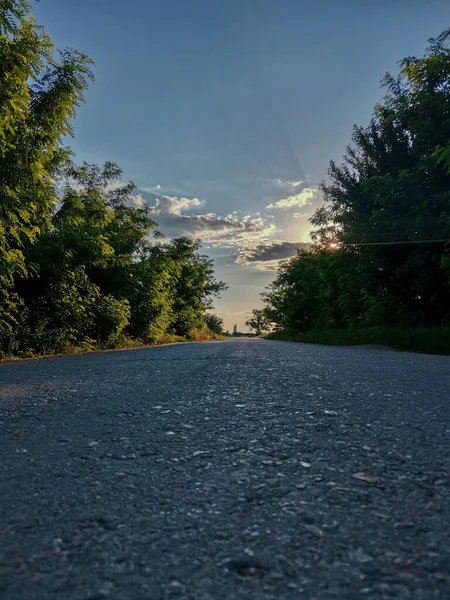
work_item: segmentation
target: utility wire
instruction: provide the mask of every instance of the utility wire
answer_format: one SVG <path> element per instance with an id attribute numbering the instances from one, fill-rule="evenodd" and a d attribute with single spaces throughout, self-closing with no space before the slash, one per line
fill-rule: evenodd
<path id="1" fill-rule="evenodd" d="M 419 244 L 434 243 L 446 243 L 450 242 L 450 239 L 436 239 L 434 240 L 416 240 L 402 241 L 380 242 L 372 242 L 350 243 L 338 244 L 338 246 L 346 247 L 359 246 L 369 246 L 392 245 Z"/>
<path id="2" fill-rule="evenodd" d="M 431 240 L 416 240 L 402 241 L 380 242 L 370 242 L 350 243 L 346 243 L 332 242 L 328 245 L 337 247 L 336 249 L 343 247 L 375 246 L 392 245 L 424 244 L 431 243 L 450 243 L 450 239 L 435 239 Z M 313 242 L 298 242 L 299 246 L 318 245 Z"/>

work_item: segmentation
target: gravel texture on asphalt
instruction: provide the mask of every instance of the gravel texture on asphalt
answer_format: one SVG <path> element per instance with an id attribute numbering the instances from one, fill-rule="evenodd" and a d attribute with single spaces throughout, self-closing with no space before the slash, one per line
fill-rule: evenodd
<path id="1" fill-rule="evenodd" d="M 367 599 L 390 598 L 432 600 L 450 598 L 450 474 L 450 359 L 369 348 L 339 348 L 247 339 L 173 346 L 0 364 L 0 598 L 10 600 L 166 600 Z"/>

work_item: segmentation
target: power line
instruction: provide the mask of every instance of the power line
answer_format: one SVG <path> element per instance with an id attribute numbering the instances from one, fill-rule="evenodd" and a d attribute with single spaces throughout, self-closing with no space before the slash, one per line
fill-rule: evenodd
<path id="1" fill-rule="evenodd" d="M 435 239 L 431 240 L 414 240 L 402 241 L 380 242 L 371 242 L 349 243 L 339 244 L 337 245 L 343 247 L 366 246 L 396 245 L 416 244 L 439 243 L 446 243 L 450 242 L 450 239 Z"/>
<path id="2" fill-rule="evenodd" d="M 433 243 L 450 243 L 450 239 L 434 239 L 432 240 L 411 240 L 401 241 L 379 242 L 370 242 L 348 243 L 331 242 L 327 245 L 336 247 L 336 249 L 343 247 L 375 246 L 394 245 L 424 244 Z M 313 246 L 318 244 L 312 242 L 298 242 L 299 246 Z"/>

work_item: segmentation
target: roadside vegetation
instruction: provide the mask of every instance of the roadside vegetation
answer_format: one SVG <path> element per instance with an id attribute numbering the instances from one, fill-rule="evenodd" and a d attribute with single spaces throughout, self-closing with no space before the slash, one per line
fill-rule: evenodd
<path id="1" fill-rule="evenodd" d="M 164 240 L 147 207 L 136 208 L 129 202 L 135 185 L 121 183 L 121 170 L 112 162 L 102 166 L 73 163 L 71 151 L 62 143 L 66 136 L 72 134 L 72 123 L 89 82 L 94 80 L 92 59 L 75 50 L 56 52 L 50 39 L 35 23 L 26 0 L 0 0 L 0 358 L 86 351 L 99 348 L 115 348 L 172 341 L 212 339 L 221 335 L 220 319 L 214 322 L 208 312 L 225 285 L 215 280 L 212 261 L 200 253 L 200 242 L 186 238 Z"/>
<path id="2" fill-rule="evenodd" d="M 267 339 L 329 345 L 349 346 L 364 345 L 370 345 L 406 351 L 433 354 L 450 354 L 450 327 L 417 327 L 413 328 L 391 327 L 384 326 L 361 329 L 341 329 L 313 330 L 305 332 L 299 332 L 294 330 L 284 329 L 263 335 Z"/>
<path id="3" fill-rule="evenodd" d="M 403 349 L 450 354 L 450 34 L 447 30 L 430 43 L 422 58 L 407 57 L 401 61 L 398 77 L 387 74 L 382 83 L 387 92 L 383 102 L 376 106 L 370 123 L 365 127 L 355 126 L 352 139 L 341 165 L 330 163 L 329 182 L 322 184 L 324 204 L 311 218 L 313 243 L 295 257 L 281 265 L 275 280 L 263 295 L 266 306 L 263 312 L 275 331 L 271 338 L 337 344 L 383 344 Z"/>

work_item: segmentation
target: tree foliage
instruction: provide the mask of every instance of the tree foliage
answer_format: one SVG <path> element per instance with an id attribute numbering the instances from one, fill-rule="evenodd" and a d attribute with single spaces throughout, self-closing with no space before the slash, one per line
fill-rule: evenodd
<path id="1" fill-rule="evenodd" d="M 449 324 L 450 318 L 450 32 L 446 31 L 433 40 L 422 58 L 409 57 L 402 60 L 398 77 L 387 74 L 382 82 L 388 91 L 383 102 L 377 105 L 368 127 L 354 127 L 352 143 L 347 149 L 343 164 L 330 163 L 330 182 L 321 184 L 325 203 L 310 220 L 315 228 L 313 245 L 280 268 L 276 279 L 264 295 L 270 319 L 283 326 L 303 331 L 320 328 L 352 328 L 385 325 L 430 325 Z"/>
<path id="2" fill-rule="evenodd" d="M 35 24 L 27 2 L 23 0 L 1 0 L 0 5 L 0 337 L 11 335 L 19 323 L 19 309 L 21 301 L 14 288 L 14 278 L 28 274 L 24 252 L 50 224 L 50 217 L 57 200 L 55 181 L 67 161 L 69 151 L 62 146 L 62 137 L 72 132 L 71 123 L 77 107 L 82 101 L 88 80 L 93 78 L 91 70 L 92 61 L 86 56 L 74 50 L 65 50 L 55 57 L 53 45 L 43 30 Z"/>
<path id="3" fill-rule="evenodd" d="M 224 335 L 224 322 L 222 318 L 217 315 L 213 313 L 208 313 L 206 316 L 206 325 L 210 331 L 219 335 Z"/>
<path id="4" fill-rule="evenodd" d="M 253 309 L 252 316 L 244 323 L 248 328 L 255 331 L 256 335 L 260 335 L 261 333 L 270 329 L 270 323 L 267 316 L 265 311 L 261 309 Z"/>
<path id="5" fill-rule="evenodd" d="M 0 0 L 0 354 L 42 353 L 98 343 L 115 346 L 125 334 L 151 343 L 167 335 L 188 336 L 193 329 L 205 327 L 207 309 L 212 308 L 212 300 L 226 286 L 215 280 L 212 261 L 199 252 L 200 241 L 184 238 L 163 242 L 147 207 L 137 208 L 130 202 L 134 184 L 120 185 L 121 170 L 112 162 L 101 167 L 84 163 L 78 167 L 71 162 L 71 152 L 61 144 L 65 135 L 72 134 L 72 122 L 89 81 L 93 79 L 91 59 L 75 50 L 66 50 L 56 53 L 48 36 L 33 20 L 28 2 L 24 0 Z"/>
<path id="6" fill-rule="evenodd" d="M 16 278 L 15 289 L 23 308 L 21 325 L 7 338 L 9 349 L 39 353 L 58 351 L 95 342 L 114 347 L 124 334 L 149 343 L 163 339 L 165 335 L 189 336 L 192 330 L 205 327 L 212 297 L 219 294 L 225 284 L 215 281 L 211 260 L 199 253 L 200 242 L 186 238 L 175 239 L 165 243 L 161 241 L 148 207 L 138 208 L 129 205 L 130 194 L 135 187 L 131 184 L 120 186 L 115 185 L 121 174 L 120 168 L 108 162 L 103 168 L 85 163 L 80 167 L 70 166 L 59 207 L 52 216 L 51 225 L 24 252 L 29 276 Z"/>

